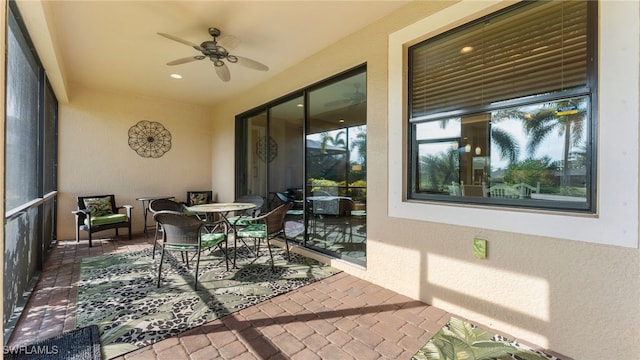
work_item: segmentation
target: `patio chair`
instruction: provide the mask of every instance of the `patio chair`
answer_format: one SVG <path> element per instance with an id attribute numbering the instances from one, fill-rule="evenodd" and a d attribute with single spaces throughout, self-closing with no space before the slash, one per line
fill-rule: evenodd
<path id="1" fill-rule="evenodd" d="M 489 190 L 490 197 L 495 198 L 500 198 L 515 199 L 519 198 L 520 192 L 519 185 L 495 184 L 490 187 Z"/>
<path id="2" fill-rule="evenodd" d="M 245 226 L 249 224 L 248 220 L 260 214 L 264 205 L 264 200 L 261 196 L 255 195 L 242 195 L 233 202 L 240 203 L 251 203 L 256 205 L 256 207 L 245 211 L 241 214 L 233 216 L 227 218 L 228 223 L 235 228 L 239 226 Z"/>
<path id="3" fill-rule="evenodd" d="M 294 198 L 288 194 L 283 193 L 281 192 L 277 192 L 276 195 L 277 199 L 282 203 L 289 203 L 293 204 L 292 208 L 287 211 L 287 215 L 296 216 L 296 217 L 300 217 L 304 214 L 304 210 L 295 208 L 298 203 L 303 201 L 299 201 Z"/>
<path id="4" fill-rule="evenodd" d="M 214 201 L 213 196 L 214 195 L 212 191 L 208 190 L 209 191 L 187 191 L 186 206 L 190 206 L 197 205 L 212 203 Z"/>
<path id="5" fill-rule="evenodd" d="M 210 233 L 204 231 L 204 222 L 194 217 L 185 214 L 181 212 L 169 211 L 158 211 L 153 216 L 154 220 L 163 227 L 164 237 L 158 273 L 157 287 L 161 286 L 162 264 L 164 259 L 165 251 L 179 251 L 183 255 L 188 252 L 195 252 L 194 258 L 196 259 L 194 289 L 197 290 L 198 282 L 198 274 L 201 252 L 205 250 L 217 247 L 221 250 L 224 256 L 227 270 L 229 269 L 226 241 L 226 234 L 222 232 Z M 186 265 L 189 269 L 189 257 L 186 255 Z M 224 250 L 222 244 L 226 244 Z"/>
<path id="6" fill-rule="evenodd" d="M 160 211 L 172 211 L 184 213 L 186 214 L 188 210 L 187 210 L 185 205 L 169 199 L 158 199 L 152 200 L 149 204 L 149 211 L 151 211 L 152 215 Z M 162 228 L 158 222 L 156 222 L 155 229 L 154 243 L 152 255 L 154 259 L 156 250 L 158 239 L 159 232 L 163 232 Z"/>
<path id="7" fill-rule="evenodd" d="M 198 205 L 213 203 L 214 201 L 214 195 L 213 191 L 209 190 L 205 190 L 203 191 L 187 191 L 186 201 L 185 203 L 187 207 Z M 195 213 L 194 215 L 198 216 L 200 219 L 205 220 L 209 222 L 214 222 L 214 219 L 207 218 L 207 214 L 203 213 Z"/>
<path id="8" fill-rule="evenodd" d="M 88 232 L 89 247 L 92 247 L 92 234 L 98 232 L 110 229 L 115 229 L 115 235 L 118 236 L 118 228 L 128 228 L 128 237 L 131 241 L 131 210 L 134 207 L 130 205 L 116 206 L 115 195 L 111 194 L 109 195 L 101 195 L 81 196 L 77 197 L 77 210 L 71 212 L 75 215 L 76 238 L 76 242 L 79 242 L 79 234 L 80 230 Z M 120 213 L 120 210 L 125 210 L 125 213 Z"/>
<path id="9" fill-rule="evenodd" d="M 284 233 L 284 220 L 287 210 L 291 208 L 292 204 L 288 203 L 287 204 L 283 204 L 264 214 L 248 219 L 249 224 L 246 226 L 237 230 L 235 234 L 234 246 L 237 248 L 237 241 L 240 240 L 244 242 L 245 238 L 257 239 L 256 252 L 256 256 L 259 256 L 259 252 L 261 241 L 264 238 L 271 260 L 271 267 L 273 271 L 275 268 L 273 254 L 268 240 Z M 234 254 L 234 258 L 233 263 L 235 268 L 237 254 L 237 250 Z"/>
<path id="10" fill-rule="evenodd" d="M 353 232 L 355 228 L 357 233 L 366 234 L 366 223 L 367 215 L 366 208 L 358 208 L 353 200 L 347 200 L 348 204 L 347 205 L 348 211 L 347 216 L 347 224 L 349 232 L 349 241 L 353 242 Z"/>
<path id="11" fill-rule="evenodd" d="M 539 194 L 540 192 L 540 182 L 537 182 L 537 184 L 535 187 L 530 185 L 523 182 L 521 182 L 518 187 L 519 187 L 519 196 L 522 200 L 522 198 L 527 198 L 527 199 L 531 198 L 531 194 L 534 193 Z"/>

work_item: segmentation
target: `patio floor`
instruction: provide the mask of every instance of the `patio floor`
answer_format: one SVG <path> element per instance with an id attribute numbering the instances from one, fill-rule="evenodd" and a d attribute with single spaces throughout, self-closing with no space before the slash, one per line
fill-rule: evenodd
<path id="1" fill-rule="evenodd" d="M 116 359 L 371 359 L 409 359 L 449 319 L 450 313 L 391 291 L 343 272 L 299 289 L 284 294 L 188 331 L 176 337 L 170 338 L 127 354 Z M 86 241 L 60 241 L 47 259 L 39 281 L 7 345 L 13 348 L 75 329 L 75 310 L 80 262 L 83 258 L 117 252 L 136 251 L 152 245 L 152 240 L 139 235 L 129 242 L 124 235 L 114 239 L 94 240 L 92 249 Z"/>

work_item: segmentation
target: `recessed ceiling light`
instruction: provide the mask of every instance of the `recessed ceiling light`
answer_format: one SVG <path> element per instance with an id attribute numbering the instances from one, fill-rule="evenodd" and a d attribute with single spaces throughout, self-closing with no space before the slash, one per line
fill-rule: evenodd
<path id="1" fill-rule="evenodd" d="M 171 74 L 170 76 L 175 79 L 182 79 L 182 76 L 179 74 L 173 73 L 175 74 Z"/>
<path id="2" fill-rule="evenodd" d="M 300 103 L 295 106 L 299 107 L 301 107 L 305 106 L 301 103 Z"/>
<path id="3" fill-rule="evenodd" d="M 340 124 L 341 123 L 344 123 L 346 121 L 343 119 L 339 119 Z"/>
<path id="4" fill-rule="evenodd" d="M 461 47 L 460 53 L 464 54 L 472 52 L 474 49 L 474 48 L 470 46 L 466 46 L 462 48 Z"/>

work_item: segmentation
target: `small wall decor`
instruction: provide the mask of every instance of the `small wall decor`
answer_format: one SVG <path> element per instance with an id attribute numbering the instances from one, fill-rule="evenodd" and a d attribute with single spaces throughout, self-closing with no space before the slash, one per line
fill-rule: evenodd
<path id="1" fill-rule="evenodd" d="M 171 134 L 161 123 L 143 120 L 131 127 L 128 132 L 129 139 L 128 141 L 129 145 L 139 156 L 149 158 L 158 158 L 162 156 L 171 149 Z"/>
<path id="2" fill-rule="evenodd" d="M 270 136 L 263 136 L 258 139 L 256 146 L 256 153 L 259 159 L 263 161 L 267 161 L 270 162 L 274 160 L 277 155 L 278 151 L 278 146 L 275 140 Z"/>

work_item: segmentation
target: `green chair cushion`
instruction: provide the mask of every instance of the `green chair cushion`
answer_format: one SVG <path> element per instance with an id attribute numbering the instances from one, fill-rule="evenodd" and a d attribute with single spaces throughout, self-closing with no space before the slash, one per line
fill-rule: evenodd
<path id="1" fill-rule="evenodd" d="M 181 212 L 185 215 L 188 216 L 197 216 L 198 214 L 194 212 L 187 209 L 185 209 Z"/>
<path id="2" fill-rule="evenodd" d="M 242 215 L 240 216 L 234 216 L 227 218 L 228 222 L 232 225 L 247 226 L 251 224 L 250 220 L 251 218 L 250 216 Z"/>
<path id="3" fill-rule="evenodd" d="M 102 197 L 100 198 L 87 198 L 83 200 L 86 209 L 90 212 L 92 216 L 99 217 L 106 215 L 112 214 L 113 212 L 112 205 L 111 207 L 110 197 Z"/>
<path id="4" fill-rule="evenodd" d="M 352 212 L 351 210 L 351 215 L 354 216 L 366 216 L 366 210 L 353 210 Z"/>
<path id="5" fill-rule="evenodd" d="M 252 238 L 262 238 L 266 237 L 266 224 L 251 224 L 237 231 L 237 237 Z"/>
<path id="6" fill-rule="evenodd" d="M 299 216 L 301 216 L 305 213 L 304 212 L 303 210 L 289 210 L 285 213 L 288 215 Z"/>
<path id="7" fill-rule="evenodd" d="M 226 237 L 224 233 L 206 233 L 201 235 L 202 242 L 202 246 L 205 247 L 209 247 L 214 246 L 221 242 L 225 240 Z"/>
<path id="8" fill-rule="evenodd" d="M 222 233 L 202 233 L 201 238 L 202 250 L 216 245 L 225 240 L 226 236 Z M 166 244 L 166 249 L 169 250 L 184 250 L 184 251 L 197 249 L 197 245 L 190 244 L 188 245 L 170 244 Z"/>
<path id="9" fill-rule="evenodd" d="M 266 224 L 251 224 L 237 231 L 237 237 L 250 238 L 265 238 L 267 234 L 266 233 Z M 276 233 L 272 234 L 269 234 L 270 237 L 278 234 Z"/>
<path id="10" fill-rule="evenodd" d="M 119 223 L 128 221 L 127 214 L 108 214 L 110 215 L 96 216 L 91 216 L 91 226 L 110 224 Z M 85 219 L 85 224 L 88 225 L 88 219 L 89 218 Z"/>
<path id="11" fill-rule="evenodd" d="M 192 193 L 190 194 L 190 198 L 189 200 L 191 205 L 198 205 L 205 204 L 209 201 L 207 193 Z"/>

